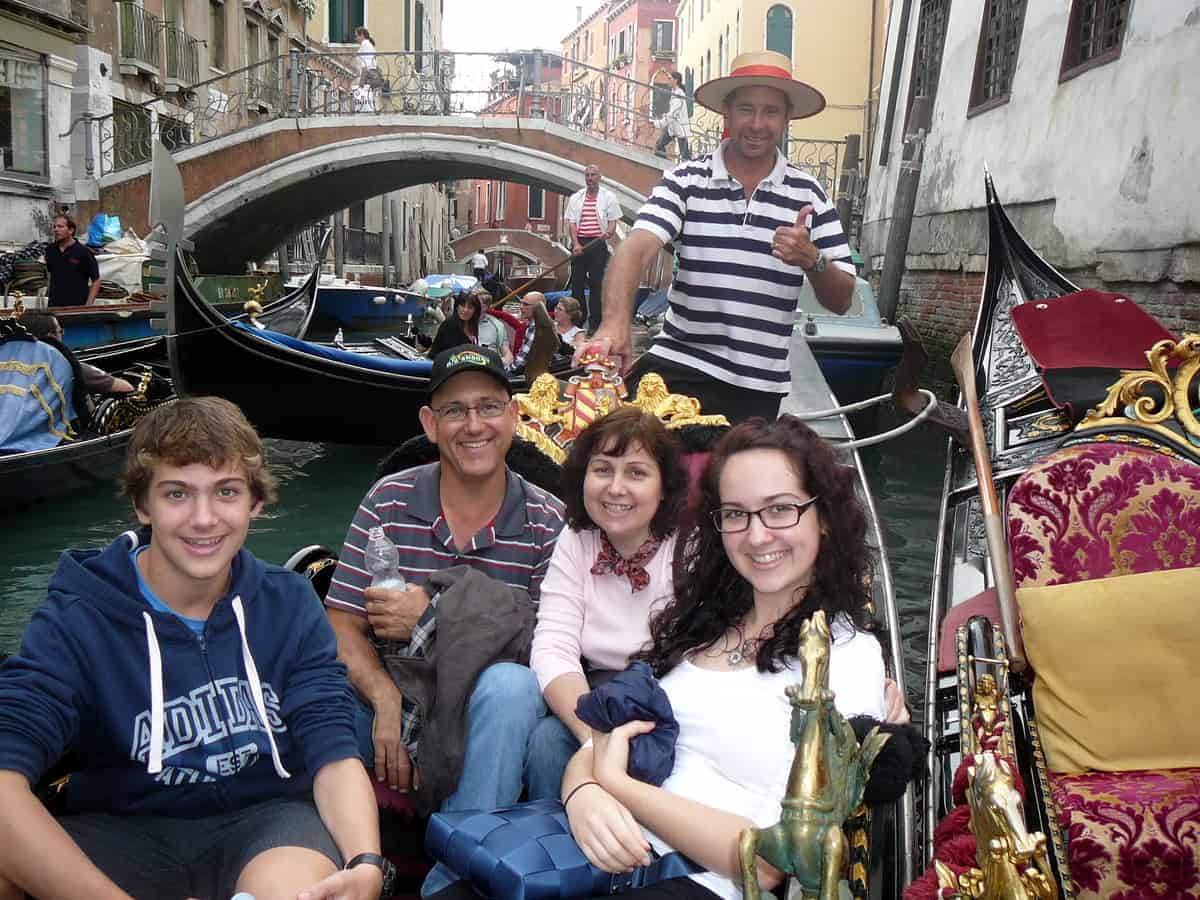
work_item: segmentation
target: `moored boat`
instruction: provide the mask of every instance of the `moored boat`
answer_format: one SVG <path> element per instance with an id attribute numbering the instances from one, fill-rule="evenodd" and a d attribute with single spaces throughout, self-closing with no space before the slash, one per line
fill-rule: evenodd
<path id="1" fill-rule="evenodd" d="M 1029 247 L 1005 214 L 989 177 L 987 187 L 990 242 L 985 286 L 966 368 L 978 390 L 981 432 L 994 478 L 980 480 L 970 451 L 949 445 L 930 606 L 925 721 L 936 754 L 923 799 L 920 862 L 939 861 L 907 896 L 1066 897 L 1195 896 L 1200 887 L 1200 762 L 1193 710 L 1177 709 L 1169 697 L 1198 674 L 1194 649 L 1200 642 L 1191 605 L 1200 588 L 1200 429 L 1195 414 L 1200 335 L 1177 340 L 1124 296 L 1080 291 Z M 989 542 L 985 514 L 989 486 L 995 486 L 1001 527 Z M 1002 802 L 1016 812 L 1003 820 L 987 816 Z"/>

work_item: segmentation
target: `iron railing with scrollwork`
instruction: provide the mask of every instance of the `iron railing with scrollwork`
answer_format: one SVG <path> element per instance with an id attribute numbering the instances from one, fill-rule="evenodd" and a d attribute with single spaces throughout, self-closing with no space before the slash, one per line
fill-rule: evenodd
<path id="1" fill-rule="evenodd" d="M 169 121 L 176 134 L 187 133 L 187 144 L 200 144 L 274 118 L 319 115 L 358 117 L 392 114 L 539 119 L 555 123 L 584 135 L 646 153 L 653 153 L 670 96 L 664 74 L 653 83 L 641 82 L 542 51 L 512 53 L 376 52 L 372 66 L 362 70 L 355 52 L 294 52 L 285 57 L 274 57 L 187 87 L 170 107 L 160 100 L 143 103 L 153 137 L 163 132 L 159 120 Z M 84 154 L 89 173 L 103 175 L 144 160 L 144 155 L 125 146 L 111 116 L 81 119 L 87 131 Z M 792 140 L 788 156 L 818 178 L 832 198 L 836 196 L 842 141 Z M 722 117 L 697 108 L 690 127 L 692 154 L 707 152 L 720 144 Z"/>
<path id="2" fill-rule="evenodd" d="M 161 63 L 161 57 L 159 33 L 162 26 L 161 19 L 131 0 L 117 0 L 120 41 L 120 59 L 123 64 L 131 64 L 137 69 L 146 68 L 158 70 Z"/>

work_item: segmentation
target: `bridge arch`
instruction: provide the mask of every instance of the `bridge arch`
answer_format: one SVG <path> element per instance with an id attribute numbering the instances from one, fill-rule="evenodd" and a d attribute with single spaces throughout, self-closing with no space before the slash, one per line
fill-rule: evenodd
<path id="1" fill-rule="evenodd" d="M 534 232 L 514 229 L 476 229 L 451 242 L 449 246 L 460 261 L 465 260 L 479 250 L 486 254 L 500 252 L 517 255 L 531 262 L 540 263 L 549 267 L 562 262 L 570 255 L 565 248 L 545 235 Z"/>
<path id="2" fill-rule="evenodd" d="M 188 204 L 184 230 L 196 244 L 196 255 L 202 269 L 219 260 L 262 258 L 275 248 L 291 226 L 298 226 L 379 194 L 424 183 L 472 178 L 490 178 L 523 183 L 561 193 L 570 193 L 582 187 L 584 164 L 547 152 L 502 141 L 431 132 L 399 132 L 339 141 L 304 150 L 233 178 Z M 646 197 L 640 190 L 607 178 L 604 184 L 615 193 L 624 217 L 631 220 Z"/>

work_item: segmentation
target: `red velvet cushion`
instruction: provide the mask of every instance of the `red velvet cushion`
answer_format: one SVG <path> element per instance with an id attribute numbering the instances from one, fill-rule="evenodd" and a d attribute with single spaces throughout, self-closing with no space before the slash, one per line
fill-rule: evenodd
<path id="1" fill-rule="evenodd" d="M 1200 897 L 1200 768 L 1065 775 L 1050 774 L 1052 794 L 1059 810 L 1059 825 L 1067 834 L 1070 873 L 1078 898 L 1113 898 L 1119 900 L 1177 900 Z"/>

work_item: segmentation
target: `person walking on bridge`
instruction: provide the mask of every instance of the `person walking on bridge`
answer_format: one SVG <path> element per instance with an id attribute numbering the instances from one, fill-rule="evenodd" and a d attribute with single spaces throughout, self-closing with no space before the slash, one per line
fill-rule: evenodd
<path id="1" fill-rule="evenodd" d="M 586 167 L 584 174 L 586 187 L 569 198 L 564 215 L 570 233 L 572 252 L 571 276 L 572 296 L 588 309 L 588 332 L 593 332 L 602 324 L 601 299 L 603 279 L 609 260 L 608 242 L 615 233 L 617 222 L 622 218 L 615 194 L 600 185 L 601 173 L 598 166 L 591 164 Z"/>
<path id="2" fill-rule="evenodd" d="M 616 253 L 605 285 L 602 324 L 584 348 L 594 347 L 620 356 L 631 391 L 646 372 L 658 372 L 672 391 L 698 397 L 705 412 L 723 414 L 735 421 L 752 416 L 774 417 L 790 385 L 789 352 L 801 285 L 810 278 L 819 303 L 839 315 L 849 308 L 854 287 L 854 269 L 841 223 L 821 184 L 785 158 L 779 148 L 790 120 L 816 115 L 826 104 L 820 91 L 793 78 L 790 59 L 781 54 L 763 50 L 737 56 L 729 75 L 712 80 L 695 90 L 696 102 L 724 115 L 729 134 L 715 152 L 668 170 L 639 213 L 633 229 Z M 662 330 L 646 354 L 632 368 L 632 313 L 640 276 L 668 242 L 678 250 L 679 269 L 669 293 L 669 310 Z"/>

